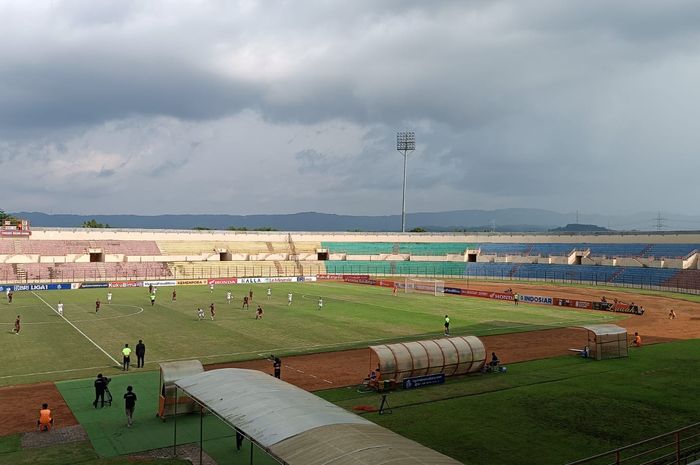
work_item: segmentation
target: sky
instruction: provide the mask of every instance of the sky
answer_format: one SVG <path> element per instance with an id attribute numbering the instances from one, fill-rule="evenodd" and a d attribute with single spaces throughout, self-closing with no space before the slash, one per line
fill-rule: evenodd
<path id="1" fill-rule="evenodd" d="M 108 214 L 224 213 L 229 214 L 269 214 L 308 211 L 360 215 L 396 214 L 401 212 L 403 156 L 396 150 L 396 131 L 416 132 L 416 150 L 408 156 L 406 204 L 408 212 L 526 207 L 568 212 L 622 214 L 640 211 L 700 214 L 697 198 L 700 137 L 700 3 L 692 1 L 448 0 L 259 1 L 59 0 L 36 2 L 0 0 L 0 210 L 57 213 Z"/>

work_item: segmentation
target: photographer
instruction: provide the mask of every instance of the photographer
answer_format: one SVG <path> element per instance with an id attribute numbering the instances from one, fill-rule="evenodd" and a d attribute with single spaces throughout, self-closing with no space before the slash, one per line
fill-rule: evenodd
<path id="1" fill-rule="evenodd" d="M 105 401 L 105 393 L 108 389 L 107 386 L 111 380 L 111 379 L 107 377 L 103 377 L 102 373 L 99 373 L 96 380 L 94 381 L 95 393 L 96 396 L 93 405 L 96 409 L 97 407 L 98 400 L 102 401 L 101 402 L 101 407 L 104 407 Z"/>

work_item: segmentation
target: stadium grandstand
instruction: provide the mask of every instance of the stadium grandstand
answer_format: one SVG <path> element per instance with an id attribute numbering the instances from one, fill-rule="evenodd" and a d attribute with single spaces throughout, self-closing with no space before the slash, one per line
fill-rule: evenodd
<path id="1" fill-rule="evenodd" d="M 324 273 L 448 277 L 453 278 L 535 280 L 676 289 L 694 291 L 700 289 L 700 272 L 698 266 L 700 234 L 687 233 L 566 235 L 548 234 L 474 234 L 452 233 L 407 234 L 385 233 L 258 232 L 34 228 L 29 235 L 3 235 L 0 239 L 0 283 L 73 282 L 142 279 L 173 279 L 237 277 L 311 276 Z"/>

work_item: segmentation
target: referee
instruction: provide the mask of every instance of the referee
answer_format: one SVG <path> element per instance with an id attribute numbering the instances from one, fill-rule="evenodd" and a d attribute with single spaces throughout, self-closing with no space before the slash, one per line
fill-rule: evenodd
<path id="1" fill-rule="evenodd" d="M 123 371 L 128 371 L 130 362 L 130 355 L 132 351 L 127 342 L 122 350 L 123 358 Z"/>

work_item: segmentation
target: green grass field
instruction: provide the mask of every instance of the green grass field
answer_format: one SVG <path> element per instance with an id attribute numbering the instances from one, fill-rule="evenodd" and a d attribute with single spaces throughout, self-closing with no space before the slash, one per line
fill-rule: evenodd
<path id="1" fill-rule="evenodd" d="M 609 322 L 619 317 L 613 314 L 533 305 L 515 307 L 509 303 L 471 298 L 417 294 L 391 295 L 391 289 L 336 283 L 272 284 L 272 299 L 266 299 L 267 285 L 217 286 L 212 294 L 206 286 L 177 287 L 177 302 L 171 302 L 172 288 L 163 287 L 158 290 L 155 306 L 151 306 L 146 288 L 113 289 L 113 302 L 107 305 L 107 289 L 91 289 L 67 291 L 17 292 L 13 304 L 3 301 L 0 306 L 4 315 L 0 340 L 0 350 L 6 355 L 0 380 L 0 386 L 89 377 L 97 371 L 116 372 L 125 342 L 132 347 L 142 338 L 147 346 L 146 369 L 156 369 L 158 362 L 186 359 L 198 359 L 205 363 L 233 361 L 261 358 L 272 353 L 285 355 L 366 346 L 372 343 L 442 336 L 443 315 L 450 314 L 452 335 L 470 334 L 481 335 L 518 332 L 550 327 Z M 242 296 L 252 287 L 255 299 L 249 310 L 241 310 Z M 22 332 L 15 336 L 11 331 L 16 314 L 22 316 Z M 265 309 L 264 320 L 254 320 L 254 308 L 259 302 Z M 205 308 L 207 319 L 199 321 L 196 316 L 197 307 Z M 54 311 L 59 300 L 64 303 L 64 319 Z M 216 307 L 216 320 L 209 319 L 209 305 L 213 302 Z M 95 314 L 95 302 L 98 298 L 103 302 L 100 312 Z M 232 304 L 226 304 L 226 293 L 230 289 L 233 293 Z M 294 294 L 292 306 L 287 305 L 287 292 Z M 318 310 L 318 296 L 324 298 L 324 309 Z"/>

